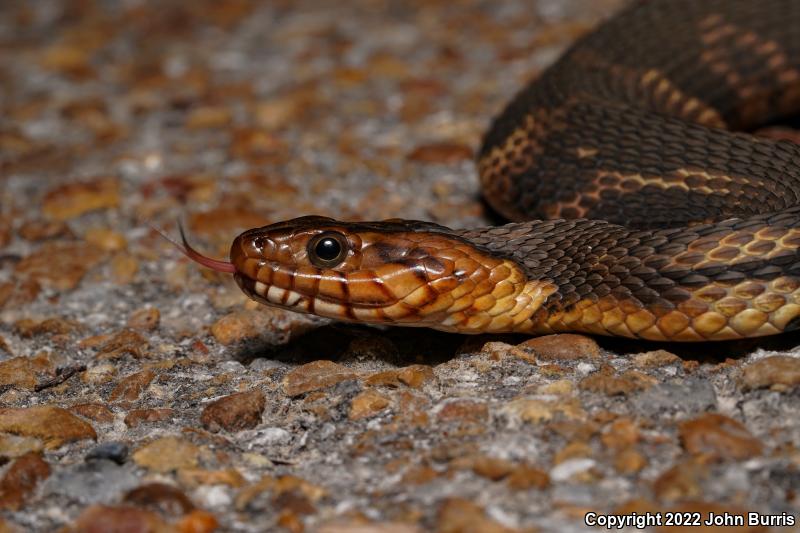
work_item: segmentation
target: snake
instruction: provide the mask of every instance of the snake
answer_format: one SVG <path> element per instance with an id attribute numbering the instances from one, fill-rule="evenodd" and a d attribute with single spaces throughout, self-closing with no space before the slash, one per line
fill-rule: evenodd
<path id="1" fill-rule="evenodd" d="M 232 241 L 229 261 L 215 260 L 194 250 L 183 235 L 182 251 L 201 265 L 232 274 L 244 294 L 263 304 L 350 322 L 425 327 L 457 333 L 519 333 L 533 335 L 571 332 L 661 341 L 716 341 L 778 334 L 800 328 L 800 144 L 753 134 L 760 127 L 783 123 L 800 113 L 800 2 L 793 0 L 639 0 L 632 3 L 576 41 L 561 57 L 523 88 L 494 120 L 477 155 L 479 182 L 488 205 L 511 222 L 479 228 L 454 229 L 431 222 L 395 219 L 373 222 L 342 221 L 320 216 L 306 216 L 244 231 Z"/>

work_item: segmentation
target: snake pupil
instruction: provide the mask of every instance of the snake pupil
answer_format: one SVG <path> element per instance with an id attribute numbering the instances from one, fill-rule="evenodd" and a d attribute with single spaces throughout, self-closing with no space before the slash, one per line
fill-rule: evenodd
<path id="1" fill-rule="evenodd" d="M 328 237 L 320 240 L 317 244 L 315 251 L 319 258 L 326 261 L 331 261 L 337 258 L 341 251 L 341 246 L 338 241 L 330 237 Z"/>

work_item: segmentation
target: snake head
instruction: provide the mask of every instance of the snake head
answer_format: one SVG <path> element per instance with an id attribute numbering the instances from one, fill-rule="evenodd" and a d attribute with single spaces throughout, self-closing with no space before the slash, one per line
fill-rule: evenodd
<path id="1" fill-rule="evenodd" d="M 428 326 L 443 330 L 468 332 L 482 330 L 494 323 L 508 327 L 511 323 L 524 320 L 522 309 L 530 306 L 531 298 L 525 295 L 525 276 L 513 262 L 492 256 L 443 226 L 418 221 L 342 222 L 323 217 L 308 216 L 246 231 L 236 238 L 231 246 L 230 261 L 235 268 L 234 276 L 241 289 L 254 300 L 275 306 L 337 319 L 375 323 Z"/>

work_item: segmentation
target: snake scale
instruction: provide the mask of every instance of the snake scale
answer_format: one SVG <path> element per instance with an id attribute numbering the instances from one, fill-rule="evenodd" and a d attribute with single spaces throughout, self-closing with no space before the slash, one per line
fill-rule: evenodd
<path id="1" fill-rule="evenodd" d="M 478 167 L 484 195 L 493 208 L 514 222 L 503 226 L 458 230 L 420 221 L 343 222 L 313 215 L 246 231 L 232 242 L 230 262 L 212 260 L 197 253 L 184 241 L 183 251 L 203 265 L 233 274 L 243 292 L 259 302 L 343 320 L 425 327 L 464 333 L 513 332 L 536 334 L 569 331 L 667 341 L 723 340 L 775 334 L 800 328 L 800 145 L 744 133 L 800 112 L 800 2 L 796 0 L 646 0 L 635 2 L 573 45 L 559 60 L 521 91 L 494 122 L 479 153 Z"/>

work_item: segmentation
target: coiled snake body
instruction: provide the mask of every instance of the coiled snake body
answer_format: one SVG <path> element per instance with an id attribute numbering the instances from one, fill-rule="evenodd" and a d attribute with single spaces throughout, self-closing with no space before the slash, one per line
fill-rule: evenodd
<path id="1" fill-rule="evenodd" d="M 496 210 L 517 222 L 498 227 L 458 230 L 418 221 L 351 223 L 309 216 L 244 232 L 232 244 L 230 263 L 206 259 L 186 245 L 187 253 L 207 266 L 233 273 L 240 287 L 251 297 L 268 304 L 345 320 L 428 327 L 465 333 L 514 331 L 533 334 L 568 331 L 672 341 L 717 340 L 770 335 L 798 328 L 800 318 L 800 145 L 738 133 L 800 112 L 800 3 L 796 0 L 640 0 L 581 40 L 511 102 L 486 135 L 477 163 L 485 197 Z"/>

